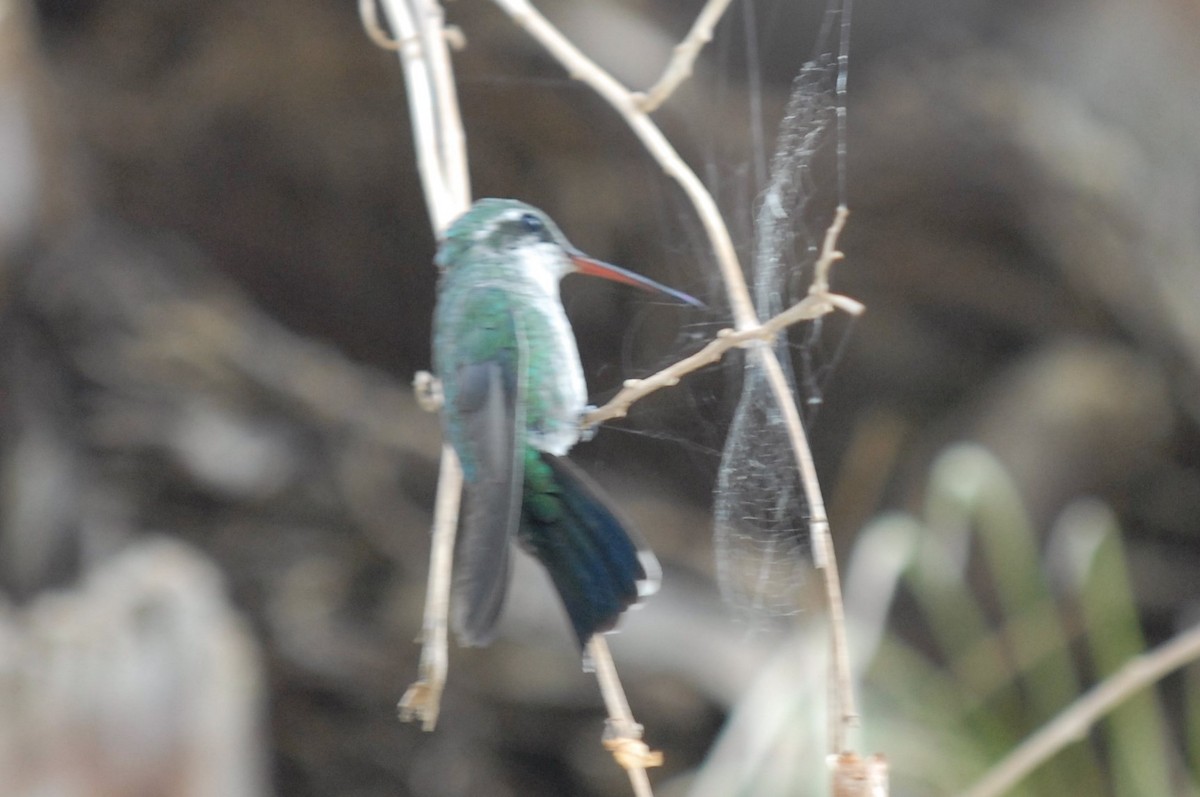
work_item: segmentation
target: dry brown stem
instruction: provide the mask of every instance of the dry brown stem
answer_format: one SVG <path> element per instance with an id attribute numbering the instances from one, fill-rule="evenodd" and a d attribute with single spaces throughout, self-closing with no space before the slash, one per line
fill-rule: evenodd
<path id="1" fill-rule="evenodd" d="M 608 713 L 608 718 L 603 743 L 620 766 L 627 771 L 636 797 L 652 797 L 652 792 L 646 772 L 648 768 L 660 766 L 663 760 L 662 753 L 650 750 L 642 738 L 643 728 L 634 719 L 621 684 L 606 641 L 602 635 L 596 634 L 589 640 L 588 651 Z"/>
<path id="2" fill-rule="evenodd" d="M 1119 670 L 1092 688 L 1036 733 L 1028 737 L 980 779 L 962 797 L 1000 797 L 1035 769 L 1068 745 L 1080 741 L 1097 721 L 1133 695 L 1155 683 L 1174 670 L 1200 658 L 1200 624 L 1183 632 L 1156 648 L 1132 659 Z"/>
<path id="3" fill-rule="evenodd" d="M 703 48 L 712 38 L 713 30 L 732 0 L 709 0 L 697 16 L 686 37 L 674 48 L 672 56 L 663 74 L 653 86 L 644 93 L 635 94 L 634 99 L 643 113 L 651 113 L 661 106 L 681 84 L 691 76 L 695 60 Z"/>

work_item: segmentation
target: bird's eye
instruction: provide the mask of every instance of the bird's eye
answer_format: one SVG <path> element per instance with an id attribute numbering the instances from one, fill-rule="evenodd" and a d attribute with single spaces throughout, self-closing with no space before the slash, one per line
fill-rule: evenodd
<path id="1" fill-rule="evenodd" d="M 539 234 L 543 232 L 545 228 L 544 222 L 539 217 L 532 213 L 525 213 L 520 218 L 520 223 L 527 232 L 534 234 Z"/>

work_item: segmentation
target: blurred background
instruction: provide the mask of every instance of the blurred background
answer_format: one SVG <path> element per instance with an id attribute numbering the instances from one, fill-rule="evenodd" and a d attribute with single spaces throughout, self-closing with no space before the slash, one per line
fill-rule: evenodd
<path id="1" fill-rule="evenodd" d="M 429 361 L 434 244 L 417 178 L 397 57 L 370 45 L 348 1 L 0 0 L 0 790 L 6 795 L 523 795 L 628 793 L 624 775 L 599 747 L 603 708 L 540 571 L 521 566 L 497 645 L 453 652 L 440 724 L 433 735 L 397 722 L 394 705 L 415 673 L 439 439 L 436 420 L 418 410 L 408 383 Z M 897 794 L 947 794 L 1131 652 L 1166 638 L 1196 616 L 1200 539 L 1200 6 L 1185 0 L 860 3 L 855 6 L 847 136 L 850 218 L 834 288 L 867 304 L 865 316 L 793 335 L 806 398 L 822 400 L 810 428 L 853 607 L 864 607 L 867 749 L 891 753 Z M 720 452 L 742 372 L 734 361 L 657 397 L 577 451 L 577 459 L 616 496 L 665 563 L 666 586 L 613 640 L 635 713 L 668 763 L 655 777 L 665 794 L 718 793 L 713 767 L 787 759 L 792 767 L 751 792 L 794 794 L 821 772 L 822 746 L 786 736 L 805 722 L 755 717 L 747 701 L 803 706 L 822 695 L 822 637 L 754 629 L 726 609 L 714 585 L 710 511 Z M 565 296 L 596 399 L 694 347 L 728 321 L 696 218 L 607 107 L 557 67 L 488 3 L 457 0 L 447 11 L 468 42 L 455 58 L 476 196 L 516 196 L 546 209 L 581 249 L 706 298 L 709 313 L 656 306 L 616 286 L 567 282 Z M 763 169 L 793 77 L 814 49 L 822 4 L 738 0 L 688 83 L 656 117 L 715 192 L 745 253 Z M 702 3 L 555 0 L 542 7 L 581 47 L 633 87 L 651 84 Z M 1138 716 L 1153 730 L 1164 792 L 1129 779 L 1121 732 L 1091 738 L 1089 751 L 1037 793 L 1193 793 L 1188 683 L 1175 682 Z M 837 197 L 828 146 L 813 165 L 796 266 L 829 219 Z M 1044 616 L 1048 600 L 1062 613 L 1049 641 L 1027 646 L 1003 630 Z M 951 587 L 979 596 L 977 617 L 929 618 L 932 606 L 954 604 Z M 918 685 L 963 698 L 937 716 L 911 709 Z M 1117 614 L 1125 648 L 1105 654 L 1088 640 Z M 738 701 L 743 705 L 707 769 L 697 773 Z M 1033 585 L 1005 587 L 1011 572 L 1034 573 Z M 985 525 L 997 549 L 966 542 Z M 976 628 L 978 636 L 949 642 L 945 629 Z M 1026 541 L 1014 559 L 995 552 L 1009 540 Z M 936 568 L 902 584 L 916 559 Z M 916 556 L 926 539 L 948 540 L 936 553 Z M 1123 597 L 1106 612 L 1084 598 Z"/>

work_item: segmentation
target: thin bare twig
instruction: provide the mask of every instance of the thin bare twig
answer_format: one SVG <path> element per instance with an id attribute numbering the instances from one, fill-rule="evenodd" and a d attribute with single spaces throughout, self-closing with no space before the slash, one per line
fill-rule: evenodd
<path id="1" fill-rule="evenodd" d="M 998 797 L 1006 792 L 1040 765 L 1071 743 L 1079 741 L 1095 723 L 1125 700 L 1160 680 L 1166 675 L 1184 665 L 1200 659 L 1200 625 L 1196 625 L 1156 648 L 1132 659 L 1115 673 L 1092 688 L 1036 733 L 1028 737 L 966 792 L 962 797 Z"/>
<path id="2" fill-rule="evenodd" d="M 434 0 L 380 0 L 396 37 L 400 59 L 404 71 L 412 126 L 414 130 L 418 165 L 434 231 L 439 233 L 470 206 L 470 193 L 466 163 L 465 140 L 460 117 L 440 5 Z M 364 26 L 370 31 L 373 11 L 363 12 L 367 0 L 360 0 L 360 12 L 364 19 Z"/>
<path id="3" fill-rule="evenodd" d="M 651 113 L 661 106 L 685 80 L 691 76 L 695 60 L 703 48 L 712 38 L 713 30 L 732 0 L 709 0 L 695 20 L 686 37 L 674 48 L 672 56 L 662 75 L 654 85 L 644 93 L 633 94 L 635 101 L 643 112 Z"/>
<path id="4" fill-rule="evenodd" d="M 414 5 L 417 15 L 418 28 L 423 50 L 430 65 L 431 81 L 435 97 L 435 109 L 437 124 L 437 139 L 443 178 L 451 199 L 449 217 L 438 221 L 434 230 L 440 232 L 469 207 L 471 194 L 467 162 L 465 133 L 462 126 L 455 81 L 449 51 L 451 45 L 461 37 L 460 33 L 448 38 L 442 6 L 438 0 L 410 0 Z"/>
<path id="5" fill-rule="evenodd" d="M 757 319 L 741 270 L 733 243 L 714 200 L 697 176 L 686 164 L 655 123 L 637 105 L 630 91 L 584 54 L 526 0 L 494 0 L 494 2 L 562 64 L 569 74 L 589 86 L 614 108 L 665 172 L 678 182 L 694 206 L 713 246 L 716 260 L 726 286 L 736 326 L 741 329 L 757 325 Z"/>
<path id="6" fill-rule="evenodd" d="M 400 45 L 399 54 L 405 77 L 420 174 L 434 232 L 439 232 L 470 207 L 470 196 L 464 135 L 460 118 L 440 5 L 434 0 L 381 0 Z M 462 471 L 450 445 L 444 446 L 434 516 L 426 603 L 424 613 L 419 680 L 409 687 L 399 704 L 401 720 L 419 720 L 427 732 L 436 726 L 447 669 L 448 655 L 447 624 L 452 564 L 462 486 Z M 370 32 L 369 17 L 364 13 L 364 22 Z"/>
<path id="7" fill-rule="evenodd" d="M 613 754 L 614 758 L 629 774 L 631 784 L 637 797 L 653 797 L 646 771 L 647 768 L 661 766 L 663 758 L 660 752 L 650 750 L 642 739 L 643 727 L 634 720 L 605 639 L 602 634 L 596 634 L 589 640 L 588 651 L 609 716 L 604 737 L 604 746 Z"/>
<path id="8" fill-rule="evenodd" d="M 435 509 L 434 538 L 431 550 L 421 641 L 422 649 L 417 682 L 409 686 L 398 705 L 400 719 L 405 722 L 419 720 L 424 731 L 434 731 L 440 710 L 440 701 L 448 670 L 448 620 L 453 553 L 462 485 L 462 471 L 452 446 L 443 445 Z"/>
<path id="9" fill-rule="evenodd" d="M 717 332 L 715 338 L 698 351 L 647 377 L 626 380 L 621 390 L 606 403 L 585 415 L 582 421 L 583 428 L 590 428 L 610 420 L 624 418 L 634 403 L 661 389 L 676 386 L 687 375 L 721 360 L 726 353 L 735 348 L 745 348 L 760 342 L 768 342 L 785 329 L 800 322 L 816 319 L 838 309 L 851 315 L 860 315 L 866 308 L 857 300 L 838 294 L 826 293 L 809 296 L 760 325 L 744 330 L 726 328 Z M 439 411 L 441 404 L 441 387 L 438 379 L 429 372 L 423 371 L 415 375 L 414 384 L 420 406 L 427 411 Z"/>
<path id="10" fill-rule="evenodd" d="M 834 263 L 844 258 L 844 254 L 837 248 L 838 241 L 848 218 L 849 210 L 845 205 L 839 205 L 836 210 L 834 218 L 825 232 L 822 248 L 817 260 L 814 265 L 814 277 L 808 292 L 810 296 L 822 296 L 828 294 L 830 286 L 829 274 Z"/>
<path id="11" fill-rule="evenodd" d="M 813 527 L 814 562 L 825 574 L 824 582 L 831 638 L 831 658 L 832 682 L 840 696 L 832 701 L 835 710 L 830 715 L 830 734 L 833 750 L 841 754 L 837 760 L 839 765 L 848 760 L 858 761 L 857 757 L 847 759 L 843 752 L 849 750 L 848 731 L 859 723 L 859 718 L 855 704 L 843 605 L 841 598 L 840 579 L 823 499 L 818 507 L 812 503 L 813 495 L 820 500 L 822 495 L 816 485 L 816 475 L 802 425 L 793 403 L 788 402 L 784 415 L 791 436 L 802 440 L 802 451 L 812 469 L 812 493 L 809 497 L 810 523 Z M 809 298 L 829 297 L 829 273 L 833 264 L 845 256 L 836 246 L 849 214 L 846 205 L 838 205 L 834 219 L 826 231 L 821 252 L 814 266 L 814 278 L 809 290 Z M 772 377 L 787 387 L 781 371 Z M 834 767 L 835 784 L 841 773 Z M 870 761 L 884 761 L 880 755 Z M 849 779 L 848 783 L 859 783 L 858 779 Z M 881 792 L 886 795 L 886 779 Z M 840 794 L 835 785 L 835 795 Z M 810 489 L 806 481 L 806 493 Z M 820 524 L 820 532 L 814 528 Z"/>
<path id="12" fill-rule="evenodd" d="M 684 376 L 718 361 L 731 349 L 743 348 L 758 342 L 769 341 L 785 329 L 797 323 L 822 317 L 836 308 L 855 316 L 861 314 L 865 308 L 859 301 L 837 294 L 811 294 L 800 302 L 759 325 L 743 330 L 729 328 L 720 330 L 714 339 L 697 352 L 645 378 L 625 380 L 622 390 L 605 404 L 587 414 L 583 421 L 584 427 L 591 427 L 612 419 L 624 417 L 633 404 L 657 390 L 677 385 Z"/>
<path id="13" fill-rule="evenodd" d="M 376 46 L 389 51 L 398 51 L 401 46 L 400 42 L 390 37 L 383 27 L 378 17 L 377 8 L 377 0 L 359 0 L 358 8 L 360 20 L 367 35 Z"/>
<path id="14" fill-rule="evenodd" d="M 813 542 L 813 564 L 823 572 L 830 632 L 832 672 L 831 687 L 833 696 L 829 727 L 831 752 L 839 754 L 849 751 L 849 734 L 859 721 L 854 695 L 838 569 L 823 498 L 807 437 L 783 370 L 772 348 L 762 347 L 755 350 L 778 403 L 796 458 L 809 508 L 809 527 Z M 779 396 L 787 396 L 789 400 L 783 401 Z"/>

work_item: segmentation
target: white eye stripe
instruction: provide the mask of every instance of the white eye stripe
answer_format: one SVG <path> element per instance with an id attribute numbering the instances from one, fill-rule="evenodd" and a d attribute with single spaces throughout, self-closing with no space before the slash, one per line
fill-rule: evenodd
<path id="1" fill-rule="evenodd" d="M 472 240 L 482 240 L 489 237 L 501 227 L 506 224 L 519 221 L 531 211 L 520 208 L 512 208 L 494 217 L 490 222 L 479 228 L 472 234 Z"/>

